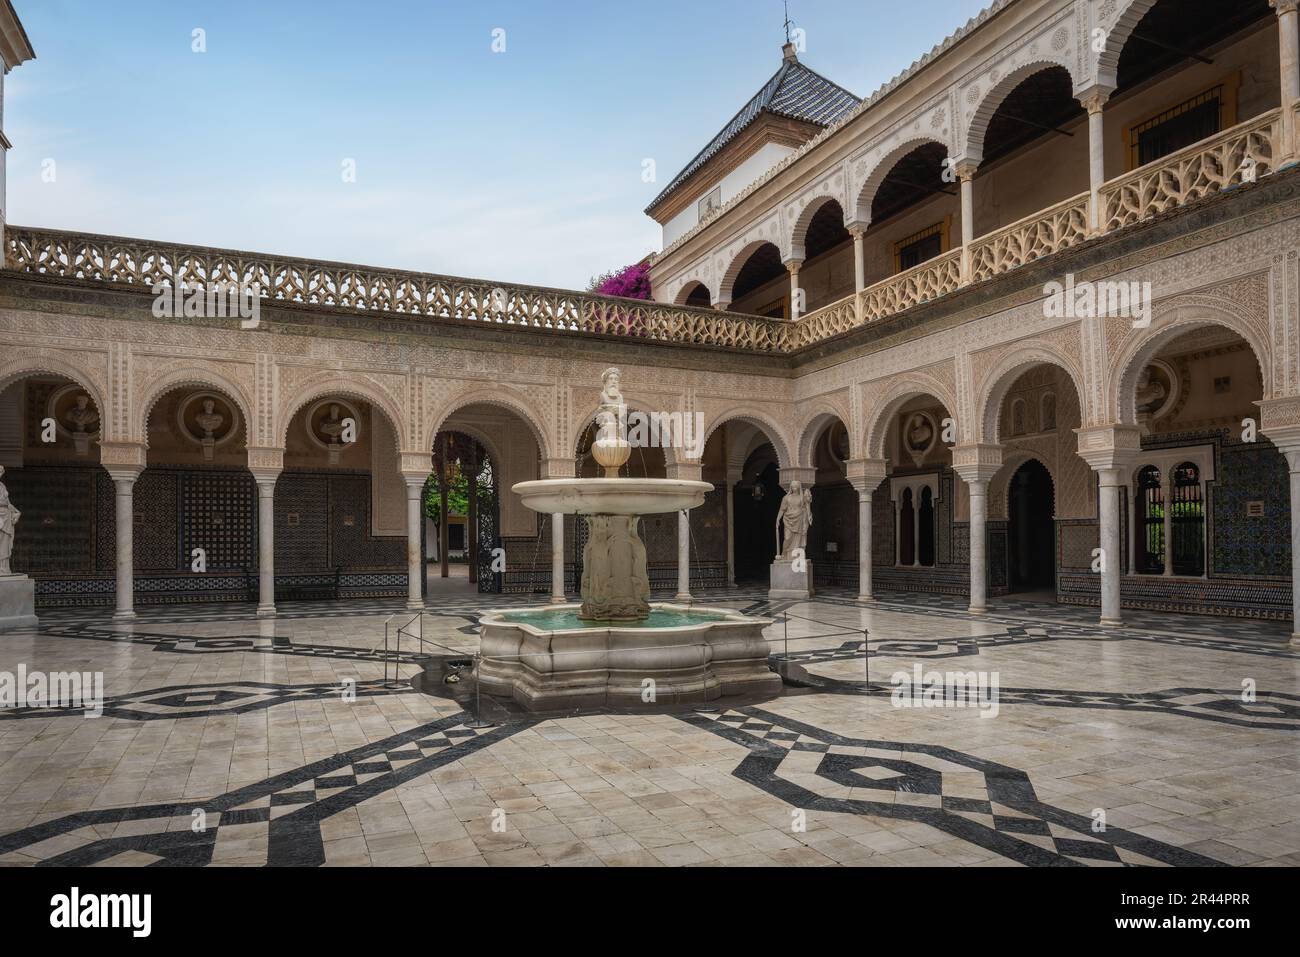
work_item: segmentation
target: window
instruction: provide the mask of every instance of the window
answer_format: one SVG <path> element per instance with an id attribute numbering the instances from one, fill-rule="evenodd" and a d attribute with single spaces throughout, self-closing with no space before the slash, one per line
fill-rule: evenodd
<path id="1" fill-rule="evenodd" d="M 1159 468 L 1149 464 L 1138 473 L 1138 487 L 1136 499 L 1136 571 L 1140 574 L 1163 574 L 1165 549 L 1164 532 L 1164 506 L 1162 476 Z"/>
<path id="2" fill-rule="evenodd" d="M 697 204 L 698 219 L 702 221 L 713 213 L 722 207 L 720 195 L 721 191 L 720 185 L 712 190 L 699 200 Z"/>
<path id="3" fill-rule="evenodd" d="M 1174 575 L 1201 576 L 1204 572 L 1204 540 L 1205 516 L 1199 469 L 1192 462 L 1185 462 L 1174 468 L 1170 519 L 1171 525 L 1170 534 L 1172 553 L 1172 571 Z"/>
<path id="4" fill-rule="evenodd" d="M 947 250 L 947 221 L 934 225 L 894 243 L 895 272 L 900 272 L 908 270 L 940 255 Z"/>
<path id="5" fill-rule="evenodd" d="M 1236 76 L 1215 87 L 1172 107 L 1129 128 L 1125 136 L 1129 151 L 1128 164 L 1130 170 L 1158 160 L 1236 124 Z"/>

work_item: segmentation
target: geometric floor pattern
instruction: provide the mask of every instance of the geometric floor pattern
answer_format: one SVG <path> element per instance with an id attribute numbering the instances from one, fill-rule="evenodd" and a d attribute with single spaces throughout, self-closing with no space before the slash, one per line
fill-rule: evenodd
<path id="1" fill-rule="evenodd" d="M 770 602 L 759 590 L 731 589 L 699 597 L 709 604 L 770 616 L 771 665 L 788 679 L 781 695 L 751 706 L 652 715 L 593 713 L 538 717 L 492 712 L 493 727 L 474 727 L 473 704 L 440 683 L 426 694 L 410 682 L 440 656 L 474 654 L 477 613 L 486 605 L 535 603 L 529 595 L 489 601 L 470 592 L 431 599 L 419 642 L 385 659 L 385 622 L 403 611 L 399 602 L 286 603 L 275 621 L 258 621 L 248 605 L 145 608 L 131 625 L 114 624 L 107 611 L 61 610 L 43 616 L 39 630 L 0 638 L 0 672 L 98 671 L 104 675 L 104 713 L 96 719 L 72 708 L 0 709 L 0 865 L 876 865 L 1145 866 L 1300 864 L 1300 659 L 1285 624 L 1127 612 L 1124 628 L 1097 627 L 1094 610 L 995 599 L 988 615 L 969 616 L 956 600 L 893 593 L 868 606 L 836 590 L 806 602 Z M 996 718 L 974 707 L 894 708 L 890 675 L 915 668 L 996 676 L 1000 692 Z"/>

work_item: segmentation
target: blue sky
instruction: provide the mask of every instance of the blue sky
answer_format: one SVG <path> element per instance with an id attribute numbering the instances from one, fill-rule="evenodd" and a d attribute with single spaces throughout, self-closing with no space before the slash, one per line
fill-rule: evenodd
<path id="1" fill-rule="evenodd" d="M 443 2 L 439 0 L 13 0 L 38 56 L 6 77 L 5 131 L 10 140 L 7 219 L 12 222 L 564 287 L 584 287 L 590 276 L 636 260 L 659 245 L 659 228 L 641 210 L 779 66 L 783 16 L 781 0 L 665 0 L 656 4 L 567 0 Z M 791 0 L 791 19 L 807 33 L 802 61 L 860 96 L 869 94 L 978 12 L 985 0 Z M 658 182 L 642 182 L 642 162 L 654 159 Z M 191 51 L 194 29 L 205 30 L 206 53 Z M 505 52 L 493 53 L 493 30 L 504 30 Z M 355 182 L 344 182 L 344 161 L 355 160 Z M 53 159 L 54 182 L 41 179 Z"/>

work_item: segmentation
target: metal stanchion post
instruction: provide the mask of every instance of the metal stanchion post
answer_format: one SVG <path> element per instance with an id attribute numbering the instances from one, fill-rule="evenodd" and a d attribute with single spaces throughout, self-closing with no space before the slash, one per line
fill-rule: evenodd
<path id="1" fill-rule="evenodd" d="M 485 728 L 494 726 L 492 722 L 486 720 L 482 717 L 481 702 L 481 668 L 482 658 L 481 653 L 475 656 L 475 713 L 473 719 L 464 723 L 466 727 L 477 729 Z"/>
<path id="2" fill-rule="evenodd" d="M 864 654 L 864 666 L 865 678 L 868 688 L 870 683 L 869 670 L 869 630 L 864 627 L 863 630 Z"/>

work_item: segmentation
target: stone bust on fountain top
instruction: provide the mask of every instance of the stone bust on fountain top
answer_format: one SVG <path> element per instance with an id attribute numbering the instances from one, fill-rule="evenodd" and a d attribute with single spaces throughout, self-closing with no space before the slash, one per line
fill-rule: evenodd
<path id="1" fill-rule="evenodd" d="M 597 434 L 592 446 L 592 453 L 598 464 L 603 467 L 605 478 L 616 478 L 620 467 L 627 462 L 631 454 L 631 448 L 626 438 L 627 408 L 621 393 L 621 374 L 619 368 L 611 367 L 602 372 L 602 388 L 598 410 L 595 417 Z"/>

